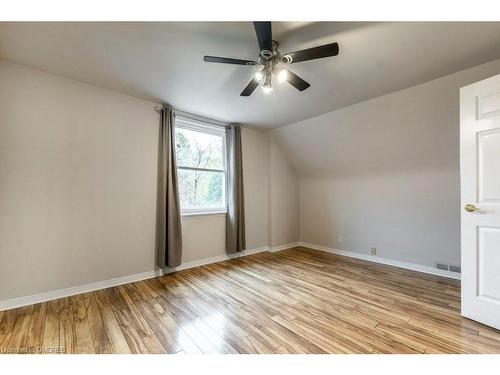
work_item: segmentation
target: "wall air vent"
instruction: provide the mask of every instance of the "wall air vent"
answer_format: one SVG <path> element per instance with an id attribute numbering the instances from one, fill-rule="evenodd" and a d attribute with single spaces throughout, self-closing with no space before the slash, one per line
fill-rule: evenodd
<path id="1" fill-rule="evenodd" d="M 435 268 L 452 272 L 461 273 L 461 266 L 457 265 L 452 265 L 442 262 L 436 262 L 435 264 Z"/>
<path id="2" fill-rule="evenodd" d="M 448 272 L 449 268 L 448 264 L 440 263 L 436 263 L 436 267 L 437 269 L 446 270 L 447 270 Z"/>
<path id="3" fill-rule="evenodd" d="M 450 265 L 449 270 L 453 272 L 460 273 L 461 273 L 461 266 L 454 265 Z"/>

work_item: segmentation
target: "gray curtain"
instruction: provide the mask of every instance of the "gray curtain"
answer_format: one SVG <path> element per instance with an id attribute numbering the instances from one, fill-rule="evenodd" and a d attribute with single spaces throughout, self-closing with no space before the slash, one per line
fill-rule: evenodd
<path id="1" fill-rule="evenodd" d="M 157 208 L 158 212 L 157 223 L 157 242 L 158 264 L 161 268 L 168 267 L 175 267 L 181 265 L 182 249 L 182 244 L 181 221 L 177 177 L 174 132 L 174 124 L 175 116 L 172 109 L 167 107 L 161 110 L 159 139 L 158 182 L 158 203 Z"/>
<path id="2" fill-rule="evenodd" d="M 245 236 L 245 218 L 244 201 L 243 180 L 242 157 L 241 130 L 239 126 L 228 126 L 226 130 L 227 164 L 227 204 L 226 227 L 226 251 L 230 253 L 240 252 L 246 249 Z"/>

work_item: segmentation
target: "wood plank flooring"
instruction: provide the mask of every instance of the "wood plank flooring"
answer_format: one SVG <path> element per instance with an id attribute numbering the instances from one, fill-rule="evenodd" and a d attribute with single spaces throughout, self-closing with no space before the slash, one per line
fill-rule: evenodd
<path id="1" fill-rule="evenodd" d="M 177 272 L 161 277 L 11 310 L 0 312 L 0 353 L 285 353 L 500 353 L 500 332 L 460 316 L 460 284 L 456 281 L 352 259 L 303 248 L 296 248 L 275 253 L 263 253 Z"/>

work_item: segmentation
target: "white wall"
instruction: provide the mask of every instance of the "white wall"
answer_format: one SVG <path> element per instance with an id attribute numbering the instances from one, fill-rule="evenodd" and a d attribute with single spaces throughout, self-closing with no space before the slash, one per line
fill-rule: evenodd
<path id="1" fill-rule="evenodd" d="M 293 243 L 299 241 L 299 193 L 297 176 L 294 170 L 286 158 L 281 149 L 276 143 L 270 132 L 270 204 L 271 246 L 276 246 Z"/>
<path id="2" fill-rule="evenodd" d="M 268 192 L 269 188 L 269 139 L 266 133 L 244 128 L 242 130 L 242 144 L 244 179 L 245 213 L 246 239 L 247 249 L 253 249 L 269 245 L 268 211 L 268 207 L 270 199 Z"/>
<path id="3" fill-rule="evenodd" d="M 460 264 L 459 106 L 459 88 L 500 72 L 500 59 L 404 90 L 380 97 L 275 130 L 273 135 L 282 148 L 299 176 L 300 210 L 300 240 L 343 250 L 368 254 L 371 247 L 376 247 L 380 257 L 433 266 L 435 261 L 443 261 Z M 343 242 L 339 241 L 338 234 L 345 236 Z"/>
<path id="4" fill-rule="evenodd" d="M 0 62 L 0 301 L 154 270 L 155 266 L 155 236 L 158 130 L 159 119 L 150 102 L 6 62 Z M 245 188 L 247 243 L 249 250 L 268 246 L 268 204 L 269 144 L 267 134 L 245 129 L 242 134 Z M 225 254 L 225 216 L 183 218 L 184 262 Z"/>
<path id="5" fill-rule="evenodd" d="M 154 269 L 155 261 L 155 220 L 158 130 L 158 115 L 152 109 L 152 103 L 41 72 L 0 61 L 0 300 L 89 283 Z"/>
<path id="6" fill-rule="evenodd" d="M 245 217 L 247 250 L 254 250 L 268 246 L 268 187 L 269 151 L 268 136 L 264 133 L 245 128 L 242 128 L 242 145 L 244 172 Z M 225 215 L 219 215 L 184 217 L 182 222 L 183 234 L 183 262 L 193 261 L 206 258 L 225 255 Z"/>

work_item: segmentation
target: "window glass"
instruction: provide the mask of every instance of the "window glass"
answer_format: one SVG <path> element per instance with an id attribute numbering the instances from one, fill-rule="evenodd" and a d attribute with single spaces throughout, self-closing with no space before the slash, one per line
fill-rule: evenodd
<path id="1" fill-rule="evenodd" d="M 177 166 L 215 169 L 223 169 L 222 138 L 221 136 L 188 129 L 178 128 L 176 130 L 176 146 Z"/>
<path id="2" fill-rule="evenodd" d="M 226 189 L 225 150 L 225 135 L 221 128 L 211 128 L 204 125 L 197 128 L 196 124 L 192 124 L 176 121 L 175 134 L 176 151 L 180 205 L 182 213 L 190 213 L 214 211 L 226 211 L 225 197 Z"/>

